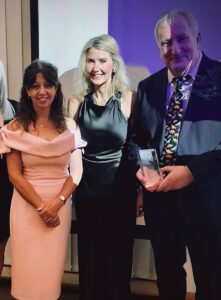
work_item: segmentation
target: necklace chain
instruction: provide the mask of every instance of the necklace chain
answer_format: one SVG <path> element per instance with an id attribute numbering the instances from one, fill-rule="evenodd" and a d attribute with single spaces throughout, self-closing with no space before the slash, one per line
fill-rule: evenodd
<path id="1" fill-rule="evenodd" d="M 44 123 L 37 121 L 36 120 L 36 125 L 38 128 L 42 128 L 47 124 L 49 120 L 45 121 Z"/>

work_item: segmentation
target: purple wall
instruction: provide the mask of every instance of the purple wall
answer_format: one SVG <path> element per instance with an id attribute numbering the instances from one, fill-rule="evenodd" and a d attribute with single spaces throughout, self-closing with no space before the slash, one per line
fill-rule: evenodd
<path id="1" fill-rule="evenodd" d="M 109 25 L 108 32 L 116 38 L 120 46 L 121 53 L 126 64 L 131 65 L 145 66 L 149 69 L 151 73 L 155 72 L 163 66 L 159 56 L 159 51 L 156 45 L 153 34 L 155 22 L 161 14 L 170 9 L 175 8 L 186 9 L 192 12 L 196 17 L 198 21 L 200 30 L 202 37 L 202 49 L 208 57 L 221 60 L 221 5 L 220 0 L 170 0 L 169 4 L 164 0 L 160 0 L 156 1 L 152 0 L 109 0 L 109 8 L 108 23 Z"/>

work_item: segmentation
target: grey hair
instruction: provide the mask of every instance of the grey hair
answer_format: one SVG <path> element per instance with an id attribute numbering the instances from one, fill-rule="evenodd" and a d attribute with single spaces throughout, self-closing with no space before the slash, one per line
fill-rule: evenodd
<path id="1" fill-rule="evenodd" d="M 80 97 L 84 96 L 90 92 L 93 91 L 93 87 L 88 79 L 85 68 L 86 62 L 87 53 L 89 49 L 94 48 L 105 51 L 109 53 L 113 61 L 114 69 L 112 76 L 112 78 L 110 90 L 110 94 L 114 94 L 116 92 L 121 92 L 123 96 L 128 91 L 129 87 L 129 82 L 126 71 L 125 65 L 119 51 L 119 47 L 115 39 L 111 36 L 107 34 L 103 34 L 92 38 L 87 42 L 82 51 L 81 54 L 78 67 L 80 76 Z"/>
<path id="2" fill-rule="evenodd" d="M 189 26 L 192 31 L 193 35 L 195 36 L 199 33 L 199 29 L 197 20 L 196 19 L 189 11 L 183 10 L 169 10 L 160 17 L 157 22 L 154 29 L 154 34 L 157 45 L 159 46 L 159 37 L 158 33 L 160 25 L 164 22 L 166 22 L 170 24 L 172 20 L 173 20 L 178 16 L 182 16 L 187 22 Z"/>
<path id="3" fill-rule="evenodd" d="M 0 61 L 0 110 L 3 115 L 3 119 L 6 120 L 11 120 L 15 115 L 15 111 L 13 107 L 9 101 L 8 102 L 7 87 L 6 75 L 5 73 L 4 66 L 1 60 Z"/>

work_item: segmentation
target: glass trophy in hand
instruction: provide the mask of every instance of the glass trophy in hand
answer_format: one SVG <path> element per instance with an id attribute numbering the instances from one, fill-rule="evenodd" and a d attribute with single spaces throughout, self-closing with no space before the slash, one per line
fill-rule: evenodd
<path id="1" fill-rule="evenodd" d="M 159 166 L 159 163 L 156 151 L 155 149 L 142 149 L 144 150 L 139 150 L 140 168 L 141 167 L 142 172 L 146 179 L 145 187 L 150 187 L 154 185 L 160 181 L 161 179 L 161 174 Z"/>

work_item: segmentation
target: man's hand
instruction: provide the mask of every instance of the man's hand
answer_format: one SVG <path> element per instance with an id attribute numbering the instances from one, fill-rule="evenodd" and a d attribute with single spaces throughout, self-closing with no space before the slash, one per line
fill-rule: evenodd
<path id="1" fill-rule="evenodd" d="M 162 177 L 159 177 L 159 181 L 155 184 L 151 186 L 148 183 L 148 178 L 146 178 L 141 169 L 139 169 L 136 174 L 136 176 L 140 182 L 145 188 L 147 190 L 151 192 L 153 192 L 157 190 L 160 183 L 162 179 L 160 178 Z"/>
<path id="2" fill-rule="evenodd" d="M 186 166 L 167 166 L 160 169 L 162 173 L 164 178 L 160 183 L 157 188 L 156 191 L 160 191 L 167 192 L 169 191 L 181 189 L 187 186 L 192 183 L 194 179 L 193 176 L 189 170 Z"/>

